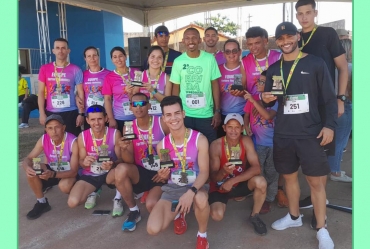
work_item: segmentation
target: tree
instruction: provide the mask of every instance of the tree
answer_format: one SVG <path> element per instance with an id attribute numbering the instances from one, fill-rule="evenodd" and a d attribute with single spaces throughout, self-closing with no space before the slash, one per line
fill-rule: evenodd
<path id="1" fill-rule="evenodd" d="M 197 21 L 194 21 L 194 25 L 195 24 L 204 28 L 210 27 L 210 26 L 215 28 L 220 32 L 234 36 L 238 35 L 237 34 L 237 29 L 238 31 L 239 27 L 236 23 L 230 21 L 230 19 L 226 16 L 222 16 L 222 18 L 220 13 L 218 13 L 217 16 L 211 16 L 210 18 L 210 22 L 209 24 L 205 24 L 201 22 Z"/>

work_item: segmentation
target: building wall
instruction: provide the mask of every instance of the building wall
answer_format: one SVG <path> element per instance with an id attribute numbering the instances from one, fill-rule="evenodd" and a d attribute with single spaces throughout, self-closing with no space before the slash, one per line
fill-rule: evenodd
<path id="1" fill-rule="evenodd" d="M 70 61 L 83 69 L 87 68 L 83 55 L 83 50 L 88 46 L 94 46 L 100 49 L 100 60 L 101 66 L 114 69 L 109 55 L 110 49 L 114 46 L 124 46 L 123 41 L 123 30 L 122 17 L 108 12 L 91 10 L 69 5 L 66 5 L 67 35 L 71 51 L 70 56 Z M 19 0 L 19 48 L 28 48 L 39 49 L 38 29 L 37 25 L 36 4 L 34 0 Z M 53 40 L 60 37 L 58 9 L 58 4 L 54 2 L 47 2 L 50 44 L 52 50 L 53 45 Z M 56 59 L 52 54 L 52 60 Z"/>

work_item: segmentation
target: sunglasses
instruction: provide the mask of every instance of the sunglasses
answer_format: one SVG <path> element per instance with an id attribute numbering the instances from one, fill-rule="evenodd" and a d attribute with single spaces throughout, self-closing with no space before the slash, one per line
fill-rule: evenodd
<path id="1" fill-rule="evenodd" d="M 147 105 L 148 103 L 148 101 L 134 101 L 131 103 L 132 107 L 138 107 L 138 106 L 142 107 Z"/>
<path id="2" fill-rule="evenodd" d="M 105 108 L 103 106 L 97 105 L 93 105 L 89 107 L 86 111 L 86 113 L 93 113 L 100 112 L 105 113 Z"/>
<path id="3" fill-rule="evenodd" d="M 163 31 L 161 31 L 157 33 L 157 35 L 162 36 L 168 36 L 169 34 L 170 33 Z"/>
<path id="4" fill-rule="evenodd" d="M 232 53 L 233 54 L 237 54 L 239 51 L 239 49 L 235 49 L 237 48 L 230 50 L 225 50 L 225 54 L 228 55 Z"/>

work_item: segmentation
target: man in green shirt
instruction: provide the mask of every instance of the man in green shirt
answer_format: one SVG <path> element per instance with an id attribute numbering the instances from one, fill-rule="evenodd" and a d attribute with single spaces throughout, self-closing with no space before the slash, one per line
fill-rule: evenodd
<path id="1" fill-rule="evenodd" d="M 186 52 L 175 59 L 172 69 L 170 80 L 173 84 L 173 94 L 181 97 L 185 112 L 185 126 L 199 131 L 206 136 L 210 144 L 217 138 L 216 131 L 221 122 L 220 107 L 220 91 L 217 79 L 221 76 L 217 63 L 213 55 L 200 50 L 198 47 L 201 42 L 199 31 L 194 28 L 189 28 L 185 30 L 182 41 L 186 47 Z"/>

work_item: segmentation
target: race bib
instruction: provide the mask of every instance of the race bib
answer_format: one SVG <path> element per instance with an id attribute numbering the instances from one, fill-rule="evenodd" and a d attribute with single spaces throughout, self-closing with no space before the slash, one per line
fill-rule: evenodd
<path id="1" fill-rule="evenodd" d="M 195 182 L 196 176 L 196 172 L 192 170 L 188 170 L 184 171 L 187 173 L 187 182 L 185 183 L 181 182 L 181 168 L 180 170 L 176 170 L 171 173 L 171 178 L 172 182 L 179 186 L 183 186 L 190 185 Z"/>
<path id="2" fill-rule="evenodd" d="M 286 98 L 286 102 L 284 108 L 284 114 L 298 114 L 305 113 L 309 112 L 309 105 L 308 94 L 299 94 L 297 95 L 287 95 Z"/>
<path id="3" fill-rule="evenodd" d="M 49 164 L 50 168 L 55 171 L 59 172 L 60 171 L 67 171 L 71 169 L 70 167 L 70 163 L 68 162 L 62 162 L 58 164 L 59 163 L 53 162 Z"/>
<path id="4" fill-rule="evenodd" d="M 186 97 L 186 105 L 190 108 L 195 108 L 193 109 L 202 108 L 206 106 L 206 101 L 204 93 L 194 93 L 190 94 L 187 94 Z"/>
<path id="5" fill-rule="evenodd" d="M 87 106 L 89 107 L 93 105 L 99 105 L 103 106 L 104 104 L 104 100 L 103 96 L 100 97 L 90 94 L 87 99 Z"/>
<path id="6" fill-rule="evenodd" d="M 124 102 L 123 104 L 124 114 L 127 115 L 133 115 L 133 113 L 130 109 L 130 102 Z"/>
<path id="7" fill-rule="evenodd" d="M 99 163 L 95 161 L 95 162 L 92 163 L 90 167 L 90 171 L 95 174 L 97 175 L 101 175 L 106 173 L 110 170 L 103 170 L 101 167 L 101 163 Z"/>
<path id="8" fill-rule="evenodd" d="M 158 101 L 154 100 L 150 100 L 151 107 L 148 111 L 149 114 L 153 115 L 157 114 L 161 114 L 162 113 L 161 110 L 160 103 Z"/>
<path id="9" fill-rule="evenodd" d="M 61 94 L 63 95 L 58 95 L 52 96 L 52 104 L 53 108 L 65 108 L 70 107 L 70 95 L 68 94 Z"/>
<path id="10" fill-rule="evenodd" d="M 143 165 L 145 169 L 152 171 L 158 171 L 160 168 L 160 160 L 159 156 L 155 155 L 154 157 L 153 155 L 153 162 L 150 162 L 149 158 L 146 158 L 142 159 L 142 165 Z"/>

